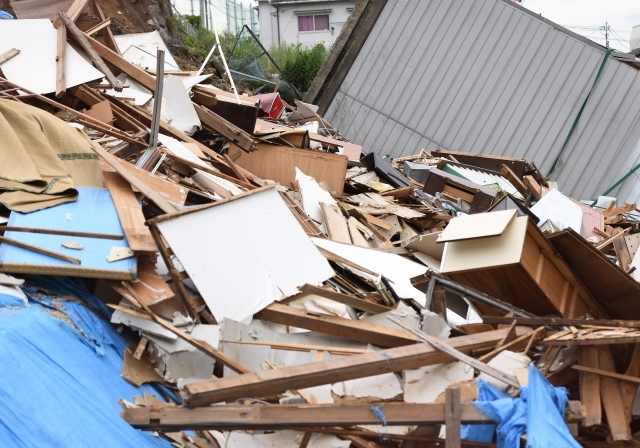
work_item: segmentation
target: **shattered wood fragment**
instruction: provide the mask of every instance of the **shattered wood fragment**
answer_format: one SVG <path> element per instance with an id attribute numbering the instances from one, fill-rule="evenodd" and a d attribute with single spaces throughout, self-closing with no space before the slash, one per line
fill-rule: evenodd
<path id="1" fill-rule="evenodd" d="M 377 314 L 392 310 L 391 308 L 375 303 L 335 291 L 307 284 L 299 288 L 303 293 L 313 294 L 333 300 L 363 311 L 373 314 Z"/>
<path id="2" fill-rule="evenodd" d="M 230 141 L 248 153 L 257 149 L 255 142 L 252 137 L 252 136 L 215 113 L 208 109 L 200 105 L 194 104 L 194 107 L 203 125 L 204 126 L 228 139 Z"/>
<path id="3" fill-rule="evenodd" d="M 0 55 L 0 65 L 5 62 L 16 56 L 20 53 L 20 50 L 16 48 L 13 48 L 1 54 Z M 66 38 L 66 33 L 65 35 L 65 40 Z"/>

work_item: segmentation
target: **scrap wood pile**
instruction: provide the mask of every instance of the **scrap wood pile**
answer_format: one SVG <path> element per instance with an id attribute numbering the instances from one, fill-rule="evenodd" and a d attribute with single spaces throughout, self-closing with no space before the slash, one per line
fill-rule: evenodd
<path id="1" fill-rule="evenodd" d="M 616 204 L 613 197 L 585 203 L 566 197 L 530 161 L 441 150 L 389 161 L 346 140 L 307 103 L 285 104 L 277 93 L 254 96 L 223 91 L 208 84 L 211 75 L 181 71 L 156 33 L 113 36 L 95 1 L 61 1 L 45 11 L 16 8 L 18 20 L 0 20 L 0 200 L 4 206 L 0 255 L 1 292 L 65 314 L 76 302 L 43 301 L 35 289 L 55 284 L 58 297 L 80 297 L 93 311 L 109 308 L 110 321 L 130 343 L 122 351 L 122 377 L 134 386 L 156 384 L 162 392 L 120 397 L 124 420 L 137 429 L 154 431 L 160 445 L 209 447 L 286 446 L 318 447 L 431 446 L 601 446 L 635 442 L 640 407 L 634 402 L 640 375 L 640 286 L 637 281 L 639 233 L 636 204 Z M 82 278 L 99 301 L 48 276 Z M 102 340 L 73 318 L 73 327 L 89 340 Z"/>

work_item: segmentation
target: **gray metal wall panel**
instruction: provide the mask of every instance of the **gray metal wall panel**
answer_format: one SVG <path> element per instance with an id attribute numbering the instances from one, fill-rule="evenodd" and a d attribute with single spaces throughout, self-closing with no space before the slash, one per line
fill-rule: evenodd
<path id="1" fill-rule="evenodd" d="M 543 20 L 503 0 L 389 0 L 325 116 L 347 137 L 362 145 L 365 150 L 396 157 L 414 154 L 423 147 L 434 148 L 438 146 L 462 151 L 520 157 L 533 160 L 546 174 L 562 146 L 591 86 L 604 55 L 604 50 L 551 26 Z M 566 148 L 554 176 L 563 191 L 582 200 L 602 193 L 640 160 L 640 77 L 637 70 L 611 58 L 589 100 L 576 131 Z M 618 199 L 634 202 L 640 193 L 640 174 L 634 174 L 620 189 L 620 193 L 631 196 Z"/>

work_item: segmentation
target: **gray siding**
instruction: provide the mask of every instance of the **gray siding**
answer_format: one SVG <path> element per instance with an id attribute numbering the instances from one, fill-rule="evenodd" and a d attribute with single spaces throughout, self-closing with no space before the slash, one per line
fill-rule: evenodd
<path id="1" fill-rule="evenodd" d="M 504 0 L 389 0 L 325 114 L 325 118 L 345 136 L 369 151 L 394 158 L 440 147 L 468 152 L 519 157 L 533 161 L 546 175 L 563 144 L 592 84 L 604 56 L 604 48 L 562 31 L 523 9 Z M 553 176 L 564 193 L 578 199 L 591 199 L 602 193 L 640 161 L 640 75 L 637 69 L 610 58 Z M 633 174 L 615 193 L 620 201 L 635 202 L 640 195 L 639 174 Z"/>

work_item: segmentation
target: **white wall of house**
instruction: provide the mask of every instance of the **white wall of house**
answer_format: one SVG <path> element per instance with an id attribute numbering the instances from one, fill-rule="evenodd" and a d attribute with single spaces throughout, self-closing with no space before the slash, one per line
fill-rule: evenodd
<path id="1" fill-rule="evenodd" d="M 630 38 L 630 50 L 632 50 L 640 48 L 640 25 L 638 25 L 632 28 L 632 32 Z"/>
<path id="2" fill-rule="evenodd" d="M 260 41 L 267 48 L 279 42 L 289 44 L 301 44 L 306 47 L 310 47 L 323 42 L 328 49 L 337 38 L 341 30 L 354 8 L 356 1 L 304 1 L 271 3 L 267 0 L 259 0 Z"/>

